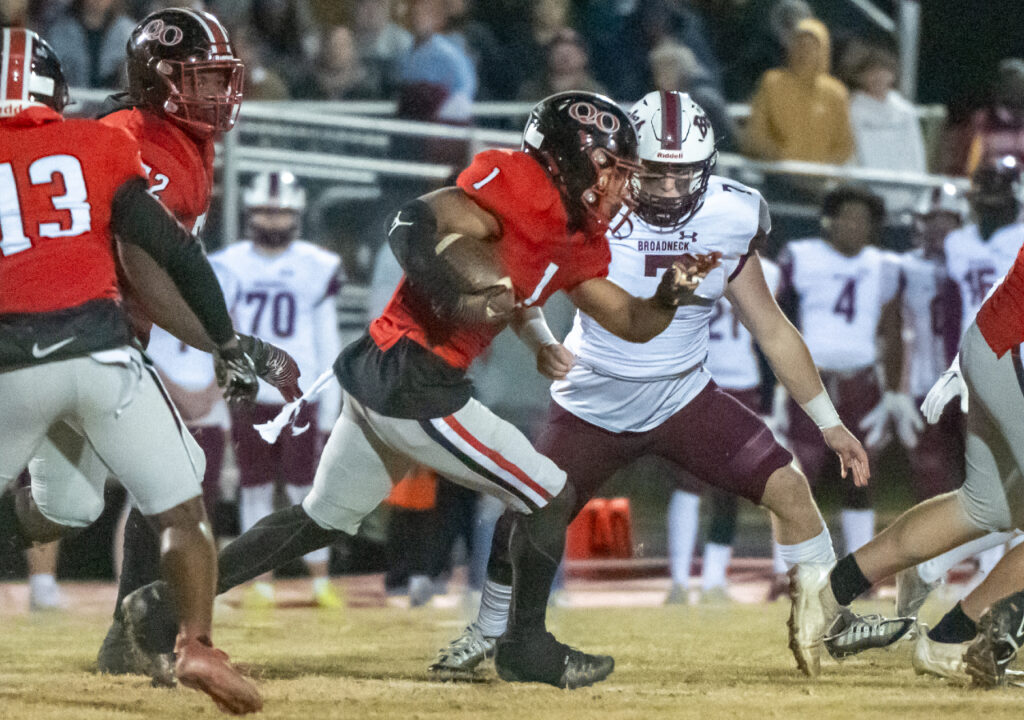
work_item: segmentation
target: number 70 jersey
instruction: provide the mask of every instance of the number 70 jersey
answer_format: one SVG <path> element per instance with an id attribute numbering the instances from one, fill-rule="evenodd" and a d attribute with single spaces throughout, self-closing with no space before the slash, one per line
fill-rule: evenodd
<path id="1" fill-rule="evenodd" d="M 852 371 L 872 366 L 877 360 L 876 335 L 883 306 L 894 298 L 899 290 L 900 266 L 898 257 L 892 253 L 873 247 L 866 247 L 857 255 L 850 257 L 842 255 L 823 239 L 807 239 L 790 242 L 780 256 L 784 282 L 797 295 L 800 330 L 815 363 L 819 368 L 834 371 Z"/>
<path id="2" fill-rule="evenodd" d="M 221 283 L 236 329 L 241 332 L 258 336 L 284 349 L 297 361 L 302 375 L 300 383 L 304 389 L 333 360 L 337 350 L 337 321 L 335 313 L 336 296 L 342 282 L 339 255 L 305 241 L 295 239 L 280 253 L 273 255 L 260 254 L 251 241 L 237 242 L 210 256 L 210 261 Z M 280 395 L 262 382 L 258 402 L 280 403 Z"/>

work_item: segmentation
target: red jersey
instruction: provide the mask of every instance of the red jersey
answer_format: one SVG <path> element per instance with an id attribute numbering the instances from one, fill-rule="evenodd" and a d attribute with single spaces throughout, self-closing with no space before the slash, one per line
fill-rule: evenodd
<path id="1" fill-rule="evenodd" d="M 1001 283 L 979 309 L 976 320 L 979 329 L 992 350 L 1000 357 L 1007 351 L 1024 342 L 1024 247 L 1018 253 L 1013 265 Z"/>
<path id="2" fill-rule="evenodd" d="M 128 131 L 139 142 L 143 166 L 148 173 L 149 193 L 155 197 L 194 235 L 199 233 L 204 225 L 212 194 L 214 149 L 212 140 L 195 140 L 171 122 L 151 111 L 138 108 L 129 108 L 109 114 L 100 120 L 103 124 Z M 122 287 L 125 291 L 125 304 L 133 332 L 146 346 L 153 323 L 135 298 L 129 283 L 122 277 Z"/>
<path id="3" fill-rule="evenodd" d="M 470 166 L 459 175 L 457 184 L 473 201 L 499 219 L 502 233 L 498 241 L 503 266 L 511 278 L 517 304 L 521 306 L 541 306 L 557 290 L 570 290 L 585 280 L 606 276 L 611 256 L 610 248 L 603 234 L 589 238 L 580 232 L 569 234 L 567 228 L 568 219 L 558 190 L 537 161 L 521 151 L 490 150 L 477 154 Z M 494 325 L 448 325 L 441 341 L 431 342 L 438 335 L 424 326 L 422 305 L 410 290 L 407 279 L 403 278 L 388 306 L 370 326 L 370 335 L 381 350 L 387 350 L 405 336 L 432 351 L 454 367 L 465 369 L 482 353 L 502 328 Z"/>
<path id="4" fill-rule="evenodd" d="M 93 300 L 118 298 L 112 237 L 109 229 L 111 203 L 118 188 L 131 178 L 144 176 L 137 143 L 128 133 L 93 120 L 65 119 L 49 107 L 39 106 L 0 120 L 0 296 L 0 314 L 42 313 L 77 307 Z"/>
<path id="5" fill-rule="evenodd" d="M 193 235 L 200 231 L 210 204 L 213 181 L 214 146 L 212 140 L 195 140 L 171 122 L 153 112 L 137 108 L 116 111 L 100 120 L 104 125 L 126 129 L 139 143 L 143 165 L 148 172 L 149 190 Z"/>

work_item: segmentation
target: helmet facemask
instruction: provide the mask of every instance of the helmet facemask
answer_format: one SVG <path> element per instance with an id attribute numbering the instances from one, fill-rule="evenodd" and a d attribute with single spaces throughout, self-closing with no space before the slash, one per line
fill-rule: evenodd
<path id="1" fill-rule="evenodd" d="M 582 192 L 579 198 L 586 212 L 583 228 L 587 234 L 606 232 L 613 220 L 618 219 L 613 234 L 621 228 L 634 208 L 630 188 L 631 178 L 635 176 L 639 169 L 638 164 L 616 156 L 602 148 L 593 148 L 586 151 L 594 170 L 594 182 Z"/>
<path id="2" fill-rule="evenodd" d="M 717 152 L 705 161 L 696 163 L 667 163 L 642 160 L 638 172 L 632 176 L 629 188 L 635 208 L 634 213 L 648 224 L 659 228 L 676 229 L 686 224 L 702 206 L 714 163 L 717 159 Z"/>
<path id="3" fill-rule="evenodd" d="M 241 103 L 244 78 L 244 66 L 236 57 L 227 59 L 184 62 L 166 59 L 156 61 L 154 70 L 164 87 L 166 99 L 162 103 L 162 111 L 177 124 L 191 134 L 201 138 L 211 137 L 231 130 L 236 123 Z"/>

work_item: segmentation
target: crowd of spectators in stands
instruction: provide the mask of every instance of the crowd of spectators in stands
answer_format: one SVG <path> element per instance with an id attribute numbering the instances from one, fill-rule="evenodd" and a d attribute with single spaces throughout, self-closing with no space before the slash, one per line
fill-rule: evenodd
<path id="1" fill-rule="evenodd" d="M 6 25 L 24 24 L 42 33 L 61 54 L 73 87 L 114 87 L 121 83 L 123 48 L 134 21 L 158 7 L 185 4 L 202 5 L 222 18 L 247 66 L 246 97 L 253 100 L 394 100 L 400 117 L 460 124 L 471 123 L 471 103 L 482 100 L 532 101 L 568 88 L 598 91 L 628 103 L 653 88 L 687 90 L 708 111 L 727 151 L 739 149 L 753 158 L 807 160 L 882 169 L 967 174 L 987 155 L 1024 154 L 1024 60 L 1009 58 L 999 65 L 989 104 L 963 116 L 942 133 L 938 149 L 927 152 L 913 105 L 896 90 L 899 68 L 893 36 L 857 32 L 841 17 L 815 18 L 822 6 L 803 0 L 641 0 L 205 0 L 0 0 L 0 20 Z M 752 111 L 742 139 L 726 113 L 726 102 L 749 103 Z"/>

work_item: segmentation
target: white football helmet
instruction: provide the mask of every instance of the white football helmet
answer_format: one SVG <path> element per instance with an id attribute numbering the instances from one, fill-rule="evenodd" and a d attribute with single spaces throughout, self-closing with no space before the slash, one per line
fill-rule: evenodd
<path id="1" fill-rule="evenodd" d="M 272 248 L 281 248 L 297 238 L 301 227 L 301 218 L 306 206 L 305 192 L 293 174 L 289 172 L 272 171 L 256 175 L 251 186 L 244 191 L 243 200 L 249 232 L 254 242 L 261 246 Z"/>
<path id="2" fill-rule="evenodd" d="M 664 228 L 678 228 L 685 224 L 701 206 L 717 156 L 715 134 L 707 114 L 687 93 L 673 92 L 650 92 L 632 106 L 630 114 L 637 132 L 641 170 L 634 177 L 631 183 L 636 215 L 649 224 Z"/>
<path id="3" fill-rule="evenodd" d="M 286 171 L 282 172 L 274 171 L 256 175 L 252 184 L 244 191 L 243 202 L 246 210 L 261 208 L 281 210 L 288 210 L 298 213 L 302 213 L 306 206 L 306 200 L 305 191 L 292 173 Z"/>

